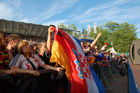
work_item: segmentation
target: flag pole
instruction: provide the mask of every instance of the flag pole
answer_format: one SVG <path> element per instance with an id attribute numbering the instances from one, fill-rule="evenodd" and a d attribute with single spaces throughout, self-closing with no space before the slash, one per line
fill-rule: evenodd
<path id="1" fill-rule="evenodd" d="M 95 34 L 97 33 L 96 26 L 96 21 L 94 24 L 94 40 L 95 38 Z"/>

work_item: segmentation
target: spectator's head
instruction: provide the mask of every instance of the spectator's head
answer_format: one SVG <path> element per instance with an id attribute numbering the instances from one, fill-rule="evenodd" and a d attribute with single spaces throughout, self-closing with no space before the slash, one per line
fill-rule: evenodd
<path id="1" fill-rule="evenodd" d="M 33 50 L 36 51 L 38 47 L 38 44 L 33 44 Z"/>
<path id="2" fill-rule="evenodd" d="M 11 34 L 8 36 L 8 40 L 11 41 L 19 41 L 20 39 L 19 35 L 15 34 Z"/>
<path id="3" fill-rule="evenodd" d="M 21 39 L 19 36 L 19 35 L 14 34 L 10 34 L 8 37 L 8 43 L 12 43 L 13 44 L 13 48 L 15 48 Z"/>
<path id="4" fill-rule="evenodd" d="M 88 47 L 90 45 L 92 44 L 89 42 L 87 42 Z"/>
<path id="5" fill-rule="evenodd" d="M 121 55 L 122 56 L 123 56 L 124 58 L 125 54 L 123 51 Z"/>
<path id="6" fill-rule="evenodd" d="M 25 55 L 27 53 L 32 53 L 31 47 L 28 43 L 28 41 L 24 40 L 23 40 L 19 42 L 18 47 L 18 52 Z"/>
<path id="7" fill-rule="evenodd" d="M 42 42 L 38 44 L 39 52 L 42 53 L 43 52 L 44 53 L 46 49 L 46 44 Z"/>
<path id="8" fill-rule="evenodd" d="M 34 53 L 38 53 L 38 44 L 29 44 L 31 48 L 31 52 Z"/>
<path id="9" fill-rule="evenodd" d="M 0 47 L 6 47 L 7 45 L 8 40 L 7 39 L 4 34 L 5 33 L 0 32 Z"/>

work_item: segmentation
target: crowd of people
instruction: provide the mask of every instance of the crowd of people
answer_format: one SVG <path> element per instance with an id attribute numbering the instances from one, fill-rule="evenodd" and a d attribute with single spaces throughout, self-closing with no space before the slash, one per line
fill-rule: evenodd
<path id="1" fill-rule="evenodd" d="M 98 41 L 98 40 L 101 36 L 102 33 L 100 31 L 97 36 L 93 42 L 89 42 L 85 41 L 86 42 L 81 42 L 81 44 L 83 51 L 84 52 L 88 62 L 90 66 L 92 66 L 94 70 L 98 76 L 101 81 L 103 77 L 102 77 L 101 73 L 105 73 L 106 71 L 104 70 L 108 70 L 108 68 L 113 71 L 114 69 L 116 72 L 120 72 L 120 73 L 123 77 L 126 74 L 127 70 L 128 57 L 124 55 L 126 54 L 123 51 L 121 55 L 117 55 L 117 53 L 114 49 L 113 46 L 109 48 L 108 46 L 108 42 L 107 42 L 99 49 L 97 45 Z M 108 73 L 110 72 L 108 71 L 107 71 Z"/>
<path id="2" fill-rule="evenodd" d="M 7 35 L 4 33 L 0 32 L 0 88 L 2 93 L 11 93 L 9 92 L 16 93 L 28 93 L 36 90 L 37 91 L 32 93 L 43 93 L 40 91 L 46 91 L 46 93 L 48 92 L 48 90 L 44 88 L 44 90 L 42 87 L 48 86 L 48 84 L 47 82 L 43 82 L 47 80 L 42 80 L 46 78 L 44 78 L 38 79 L 39 83 L 33 85 L 34 89 L 31 90 L 32 86 L 30 89 L 20 88 L 24 85 L 29 84 L 29 82 L 24 82 L 25 78 L 24 80 L 19 80 L 23 83 L 20 83 L 20 86 L 15 86 L 19 88 L 15 88 L 15 90 L 11 84 L 10 86 L 11 81 L 6 79 L 3 79 L 3 77 L 6 78 L 6 76 L 10 75 L 11 76 L 20 76 L 25 77 L 32 76 L 37 77 L 41 76 L 41 73 L 48 73 L 51 71 L 57 72 L 57 76 L 56 77 L 57 79 L 61 79 L 64 75 L 64 68 L 60 67 L 61 66 L 54 64 L 56 63 L 50 63 L 49 61 L 51 54 L 51 49 L 53 42 L 51 39 L 51 35 L 54 30 L 53 31 L 54 26 L 52 25 L 51 25 L 48 30 L 48 37 L 46 42 L 40 42 L 37 44 L 31 44 L 31 42 L 29 40 L 21 39 L 19 35 L 13 34 Z M 12 87 L 11 89 L 7 90 L 7 88 L 9 88 Z M 50 80 L 51 78 L 53 76 L 50 76 Z M 18 83 L 18 81 L 14 82 L 17 83 Z M 41 88 L 37 88 L 38 87 L 39 87 Z M 41 89 L 43 90 L 38 90 Z M 45 85 L 46 83 L 47 85 Z M 56 93 L 55 91 L 54 93 Z M 36 81 L 37 83 L 37 80 Z M 12 82 L 13 84 L 13 81 Z M 26 90 L 23 90 L 24 89 Z M 13 91 L 15 92 L 12 92 Z M 38 91 L 40 92 L 37 92 Z"/>
<path id="3" fill-rule="evenodd" d="M 54 31 L 55 26 L 51 25 L 48 29 L 48 34 L 47 41 L 44 41 L 36 43 L 31 43 L 31 41 L 30 40 L 22 39 L 19 35 L 13 34 L 8 35 L 2 32 L 0 32 L 0 89 L 2 93 L 29 93 L 40 93 L 44 92 L 49 93 L 60 93 L 62 87 L 68 88 L 68 86 L 63 84 L 63 82 L 68 82 L 65 75 L 64 74 L 65 69 L 63 68 L 58 64 L 54 63 L 50 63 L 49 60 L 51 56 L 51 49 L 53 44 L 53 40 L 51 40 L 52 36 L 52 34 Z M 126 63 L 127 59 L 124 55 L 124 53 L 122 53 L 121 57 L 118 56 L 110 51 L 112 49 L 106 50 L 108 43 L 104 43 L 106 44 L 100 49 L 98 49 L 97 42 L 101 35 L 99 32 L 96 38 L 92 43 L 86 42 L 80 42 L 86 57 L 89 64 L 90 65 L 92 66 L 96 73 L 98 73 L 98 72 L 97 68 L 102 65 L 110 65 L 112 61 L 113 62 L 118 62 L 117 64 L 121 67 L 120 71 L 123 76 L 124 74 L 125 65 L 121 65 Z M 59 86 L 61 87 L 53 89 L 53 91 L 45 87 L 49 87 L 54 82 Z M 50 74 L 49 79 L 47 77 L 46 79 L 46 74 L 41 75 L 43 74 L 41 73 L 47 73 L 48 75 L 51 71 L 57 73 L 55 74 Z M 61 82 L 62 77 L 66 81 Z M 13 77 L 10 77 L 13 80 L 9 80 L 9 79 L 9 75 Z M 56 79 L 57 81 L 53 80 Z"/>

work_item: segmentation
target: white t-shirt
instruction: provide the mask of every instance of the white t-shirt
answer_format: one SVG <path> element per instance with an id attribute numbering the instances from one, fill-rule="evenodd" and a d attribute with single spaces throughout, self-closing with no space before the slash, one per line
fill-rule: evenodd
<path id="1" fill-rule="evenodd" d="M 21 55 L 20 55 L 15 65 L 16 66 L 22 69 L 29 70 L 34 70 L 31 64 L 27 59 L 25 56 Z M 36 69 L 37 69 L 45 64 L 44 63 L 41 59 L 40 59 L 38 55 L 33 54 L 29 59 L 34 65 Z"/>
<path id="2" fill-rule="evenodd" d="M 105 50 L 105 46 L 104 45 L 101 49 L 101 50 Z"/>

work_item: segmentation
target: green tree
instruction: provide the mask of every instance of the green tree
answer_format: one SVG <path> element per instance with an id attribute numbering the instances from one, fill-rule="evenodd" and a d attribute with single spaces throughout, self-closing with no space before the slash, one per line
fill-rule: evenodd
<path id="1" fill-rule="evenodd" d="M 115 22 L 108 22 L 105 24 L 105 28 L 111 33 L 115 31 L 116 31 L 116 28 L 117 30 L 120 26 L 119 23 Z"/>
<path id="2" fill-rule="evenodd" d="M 60 28 L 67 29 L 67 26 L 64 24 L 62 23 L 57 26 Z"/>
<path id="3" fill-rule="evenodd" d="M 120 24 L 116 22 L 108 22 L 104 25 L 98 26 L 97 28 L 97 32 L 101 32 L 102 32 L 102 35 L 97 42 L 99 48 L 105 44 L 105 42 L 106 42 L 110 43 L 108 44 L 108 48 L 112 47 L 111 46 L 111 42 L 112 42 L 114 47 L 117 52 L 124 52 L 129 51 L 130 46 L 133 40 L 137 39 L 136 36 L 136 29 L 134 25 L 132 24 L 124 23 Z M 94 34 L 94 28 L 91 28 L 90 36 L 96 37 L 98 35 L 96 34 L 98 33 Z"/>
<path id="4" fill-rule="evenodd" d="M 72 35 L 72 31 L 70 29 L 69 30 L 65 24 L 62 23 L 58 25 L 58 27 L 64 29 L 62 30 L 69 34 Z"/>
<path id="5" fill-rule="evenodd" d="M 70 24 L 69 26 L 68 24 L 68 29 L 73 30 L 75 30 L 76 32 L 77 28 L 75 24 Z"/>
<path id="6" fill-rule="evenodd" d="M 130 46 L 133 41 L 133 40 L 137 39 L 136 35 L 136 31 L 137 27 L 136 29 L 135 26 L 133 24 L 123 23 L 119 25 L 121 26 L 120 27 L 116 29 L 116 31 L 112 33 L 111 40 L 112 38 L 112 42 L 114 46 L 114 47 L 117 51 L 118 52 L 125 52 L 129 51 Z"/>

